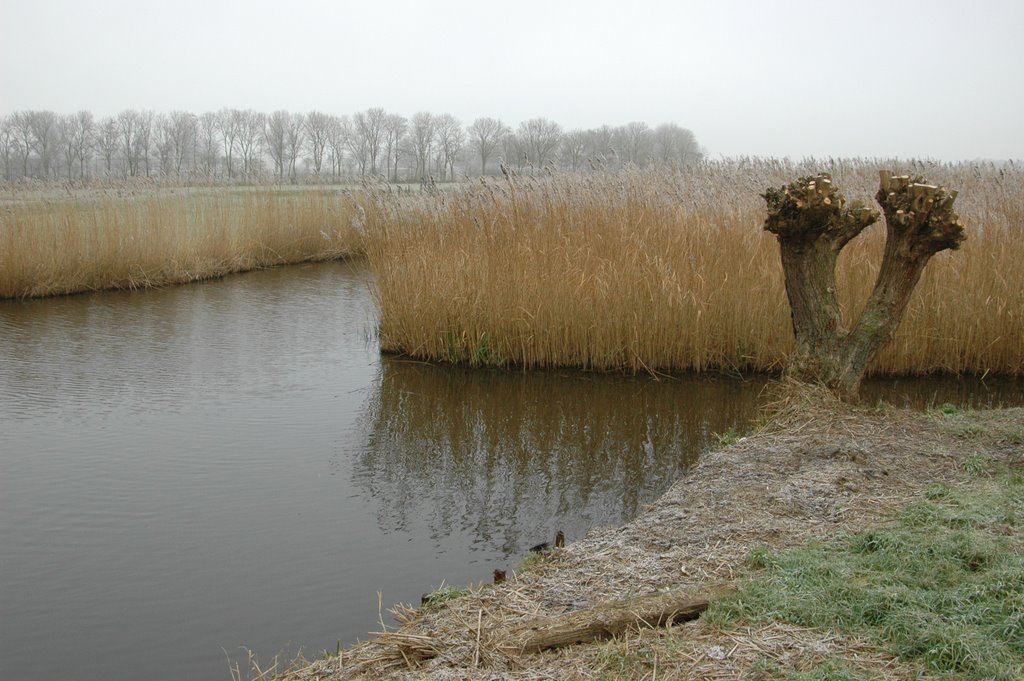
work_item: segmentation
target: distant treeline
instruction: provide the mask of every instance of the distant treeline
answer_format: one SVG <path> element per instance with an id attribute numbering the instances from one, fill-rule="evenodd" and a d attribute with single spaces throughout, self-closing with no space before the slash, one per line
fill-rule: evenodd
<path id="1" fill-rule="evenodd" d="M 126 110 L 112 117 L 98 119 L 89 111 L 63 115 L 44 110 L 17 111 L 0 117 L 0 145 L 4 181 L 23 179 L 81 181 L 108 178 L 157 177 L 206 182 L 245 183 L 266 181 L 341 182 L 368 177 L 397 182 L 427 182 L 498 173 L 501 162 L 520 173 L 549 169 L 575 171 L 656 165 L 683 166 L 700 160 L 703 154 L 692 131 L 671 122 L 653 128 L 642 122 L 583 130 L 567 130 L 545 117 L 524 121 L 514 129 L 497 118 L 478 118 L 467 127 L 451 114 L 415 113 L 410 119 L 378 107 L 350 115 L 334 115 L 321 112 L 297 113 L 280 110 L 268 114 L 251 110 L 231 109 L 203 113 Z"/>

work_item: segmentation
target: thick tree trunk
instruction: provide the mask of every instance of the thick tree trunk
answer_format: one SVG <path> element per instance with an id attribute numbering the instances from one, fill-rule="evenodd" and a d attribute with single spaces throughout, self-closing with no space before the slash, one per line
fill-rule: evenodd
<path id="1" fill-rule="evenodd" d="M 898 177 L 881 170 L 881 187 L 876 197 L 884 211 L 887 227 L 887 240 L 881 270 L 864 312 L 850 333 L 845 329 L 838 303 L 835 276 L 836 260 L 843 247 L 878 219 L 879 213 L 856 201 L 848 207 L 827 173 L 801 179 L 779 189 L 769 188 L 764 195 L 769 210 L 764 228 L 778 236 L 795 338 L 794 350 L 787 372 L 800 380 L 822 383 L 849 401 L 855 399 L 868 364 L 892 338 L 925 265 L 935 252 L 957 248 L 964 237 L 963 226 L 952 207 L 957 193 L 925 183 L 921 178 Z"/>

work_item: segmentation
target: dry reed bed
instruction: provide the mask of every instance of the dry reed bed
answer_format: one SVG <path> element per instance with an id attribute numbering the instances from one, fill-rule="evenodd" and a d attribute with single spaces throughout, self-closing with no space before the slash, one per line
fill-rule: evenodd
<path id="1" fill-rule="evenodd" d="M 136 288 L 181 283 L 280 264 L 341 258 L 361 252 L 362 242 L 357 204 L 352 194 L 330 190 L 282 191 L 268 188 L 204 191 L 129 188 L 96 192 L 87 197 L 27 199 L 21 197 L 0 206 L 0 298 L 55 295 L 108 288 Z"/>
<path id="2" fill-rule="evenodd" d="M 888 162 L 841 161 L 822 164 L 747 160 L 675 170 L 639 170 L 620 173 L 485 181 L 435 198 L 398 202 L 379 192 L 367 202 L 367 253 L 376 276 L 380 311 L 380 339 L 383 350 L 433 360 L 540 367 L 573 366 L 587 369 L 640 371 L 775 370 L 781 366 L 793 342 L 775 238 L 761 230 L 765 211 L 759 191 L 820 170 L 831 171 L 848 197 L 873 201 L 880 166 L 920 175 L 960 191 L 959 208 L 968 225 L 969 239 L 959 252 L 939 254 L 929 265 L 893 344 L 869 370 L 882 374 L 971 373 L 1022 374 L 1024 362 L 1024 171 L 983 165 L 901 165 Z M 851 319 L 870 294 L 884 241 L 884 226 L 876 225 L 847 248 L 840 260 L 839 282 L 844 310 Z"/>

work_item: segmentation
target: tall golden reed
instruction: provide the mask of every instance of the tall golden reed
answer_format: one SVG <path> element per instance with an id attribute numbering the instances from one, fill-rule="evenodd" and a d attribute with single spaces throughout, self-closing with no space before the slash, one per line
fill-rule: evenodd
<path id="1" fill-rule="evenodd" d="M 17 197 L 0 205 L 0 298 L 51 295 L 109 288 L 136 288 L 180 283 L 279 264 L 346 257 L 361 252 L 362 238 L 357 205 L 351 194 L 328 189 L 287 190 L 263 187 L 243 190 L 217 189 L 133 189 L 123 192 L 104 191 L 67 198 L 42 195 L 39 199 Z"/>
<path id="2" fill-rule="evenodd" d="M 793 342 L 777 244 L 762 228 L 764 206 L 759 191 L 820 170 L 830 171 L 848 197 L 873 201 L 879 167 L 894 167 L 892 162 L 840 161 L 801 164 L 747 159 L 676 170 L 636 170 L 619 173 L 489 181 L 431 199 L 399 203 L 379 194 L 367 200 L 367 253 L 376 278 L 380 310 L 380 339 L 383 350 L 433 360 L 540 367 L 571 366 L 591 369 L 637 371 L 774 370 L 781 366 Z M 960 251 L 940 254 L 929 264 L 895 340 L 870 370 L 884 374 L 967 373 L 1024 374 L 1024 171 L 977 165 L 916 165 L 895 167 L 961 191 L 958 206 L 969 227 L 968 240 Z M 841 259 L 839 277 L 843 306 L 850 318 L 860 310 L 873 284 L 885 236 L 880 224 L 848 246 Z"/>

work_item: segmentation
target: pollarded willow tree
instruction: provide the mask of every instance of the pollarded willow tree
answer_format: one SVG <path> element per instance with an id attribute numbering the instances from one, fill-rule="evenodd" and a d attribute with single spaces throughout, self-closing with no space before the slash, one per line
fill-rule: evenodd
<path id="1" fill-rule="evenodd" d="M 957 193 L 926 182 L 921 177 L 898 176 L 883 170 L 876 198 L 884 213 L 887 233 L 883 259 L 874 288 L 862 314 L 850 330 L 845 329 L 836 291 L 835 268 L 840 251 L 881 215 L 857 200 L 849 205 L 826 173 L 805 177 L 778 189 L 769 188 L 763 196 L 769 209 L 764 228 L 778 238 L 795 339 L 795 346 L 786 373 L 803 381 L 824 384 L 846 400 L 855 400 L 868 364 L 891 339 L 900 322 L 921 273 L 932 256 L 942 250 L 958 248 L 965 237 L 963 225 L 953 207 Z"/>

